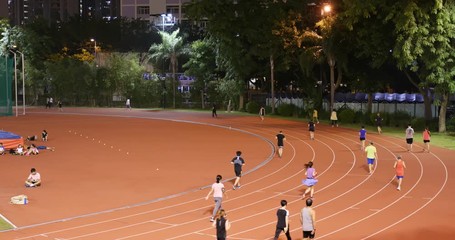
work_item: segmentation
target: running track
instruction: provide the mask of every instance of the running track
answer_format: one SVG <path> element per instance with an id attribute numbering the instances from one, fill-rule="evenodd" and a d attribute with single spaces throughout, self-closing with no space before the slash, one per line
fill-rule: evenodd
<path id="1" fill-rule="evenodd" d="M 293 239 L 302 239 L 299 212 L 304 205 L 301 196 L 304 189 L 300 184 L 304 174 L 303 164 L 312 160 L 319 174 L 314 203 L 317 214 L 317 239 L 452 239 L 455 235 L 455 225 L 451 221 L 455 216 L 455 210 L 449 207 L 454 196 L 454 180 L 451 174 L 455 168 L 453 158 L 455 152 L 433 147 L 431 153 L 421 153 L 421 146 L 415 146 L 414 152 L 406 153 L 404 140 L 369 133 L 367 139 L 375 142 L 379 156 L 374 174 L 368 176 L 364 156 L 359 148 L 357 131 L 340 128 L 332 128 L 323 124 L 317 125 L 316 140 L 310 141 L 305 123 L 267 118 L 262 123 L 258 117 L 247 117 L 219 114 L 220 118 L 212 119 L 209 113 L 126 111 L 122 109 L 67 109 L 62 113 L 52 110 L 32 109 L 25 117 L 0 119 L 3 128 L 24 134 L 33 131 L 42 131 L 32 124 L 47 122 L 52 133 L 69 142 L 70 146 L 63 145 L 61 141 L 46 143 L 58 146 L 56 152 L 42 154 L 51 160 L 55 156 L 70 158 L 61 149 L 84 147 L 82 141 L 99 140 L 100 145 L 114 139 L 117 144 L 111 144 L 80 152 L 79 161 L 83 161 L 97 155 L 103 155 L 111 159 L 125 157 L 125 150 L 131 156 L 153 156 L 157 149 L 135 150 L 134 146 L 147 146 L 147 141 L 153 142 L 151 149 L 158 144 L 172 145 L 179 141 L 178 133 L 183 128 L 193 129 L 204 138 L 185 142 L 186 150 L 164 151 L 176 159 L 184 160 L 194 164 L 171 165 L 174 170 L 169 172 L 176 183 L 170 183 L 169 176 L 162 176 L 167 181 L 155 186 L 160 179 L 137 181 L 145 184 L 125 185 L 116 192 L 115 181 L 106 180 L 110 175 L 113 179 L 122 174 L 107 175 L 98 182 L 94 176 L 106 174 L 95 171 L 87 171 L 83 177 L 87 176 L 98 189 L 71 196 L 67 184 L 43 184 L 42 189 L 34 189 L 25 193 L 35 197 L 28 206 L 13 206 L 5 204 L 6 199 L 17 190 L 16 184 L 7 185 L 1 196 L 1 213 L 18 226 L 16 230 L 0 233 L 0 239 L 52 239 L 56 240 L 87 239 L 216 239 L 209 219 L 214 202 L 203 200 L 215 175 L 221 172 L 227 181 L 225 187 L 231 189 L 233 173 L 232 166 L 227 164 L 213 172 L 221 162 L 229 162 L 236 150 L 243 150 L 246 162 L 241 190 L 228 191 L 228 198 L 222 202 L 232 223 L 228 239 L 272 239 L 276 221 L 275 214 L 281 199 L 286 199 L 291 214 L 290 226 Z M 70 196 L 73 200 L 79 196 L 82 204 L 75 202 L 63 207 L 56 203 L 45 205 L 47 209 L 32 208 L 33 200 L 40 207 L 39 193 L 35 190 L 47 193 L 42 198 L 48 198 L 52 191 L 66 191 L 58 196 Z M 394 157 L 399 154 L 406 161 L 407 169 L 401 192 L 396 190 L 393 167 Z M 280 129 L 286 136 L 284 155 L 281 159 L 275 157 L 275 136 Z M 11 160 L 1 166 L 3 171 L 9 168 L 27 168 L 25 163 L 40 154 L 21 161 Z M 124 131 L 119 133 L 125 142 L 119 144 L 115 127 L 126 128 L 137 136 L 130 136 Z M 156 142 L 153 129 L 156 124 L 155 131 L 164 131 L 169 138 Z M 156 162 L 144 162 L 140 166 L 154 171 Z M 89 169 L 103 169 L 104 163 L 99 166 L 92 162 Z M 79 128 L 75 131 L 71 121 L 77 118 Z M 88 131 L 84 131 L 89 125 L 103 122 Z M 51 164 L 40 166 L 50 168 L 58 164 L 57 160 Z M 92 212 L 86 199 L 91 199 L 94 206 Z M 122 153 L 111 154 L 118 146 L 127 148 L 117 150 Z M 111 207 L 104 209 L 99 207 L 102 201 Z M 136 191 L 151 191 L 142 197 Z M 205 143 L 201 146 L 202 139 L 216 139 Z M 215 163 L 209 158 L 222 158 Z M 135 158 L 131 157 L 127 161 L 133 163 Z M 142 142 L 130 146 L 133 141 Z"/>

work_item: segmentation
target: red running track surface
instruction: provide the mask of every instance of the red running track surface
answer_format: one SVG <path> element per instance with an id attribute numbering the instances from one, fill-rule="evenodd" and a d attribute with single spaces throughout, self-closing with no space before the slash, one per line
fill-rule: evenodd
<path id="1" fill-rule="evenodd" d="M 415 152 L 406 152 L 404 139 L 368 134 L 368 140 L 374 141 L 380 155 L 373 175 L 367 175 L 365 156 L 360 150 L 357 131 L 317 124 L 315 141 L 309 140 L 306 123 L 268 118 L 262 121 L 257 116 L 240 116 L 220 113 L 218 118 L 212 118 L 210 113 L 194 113 L 171 111 L 150 111 L 115 109 L 66 108 L 63 113 L 53 109 L 29 109 L 26 116 L 0 118 L 2 129 L 24 135 L 38 135 L 45 128 L 49 133 L 49 141 L 34 144 L 56 147 L 54 152 L 44 150 L 38 156 L 0 156 L 1 175 L 0 213 L 15 225 L 17 229 L 0 233 L 0 239 L 189 239 L 215 239 L 215 232 L 209 220 L 214 205 L 212 199 L 204 200 L 217 173 L 224 176 L 228 197 L 222 201 L 233 227 L 228 231 L 228 239 L 272 239 L 276 222 L 276 213 L 281 199 L 287 199 L 290 213 L 290 228 L 293 239 L 302 239 L 299 212 L 304 205 L 301 196 L 305 188 L 301 184 L 305 172 L 303 165 L 311 160 L 319 173 L 314 202 L 317 219 L 317 239 L 453 239 L 455 228 L 451 221 L 455 215 L 455 210 L 449 207 L 454 195 L 454 179 L 451 175 L 455 168 L 453 159 L 454 151 L 433 147 L 431 153 L 422 153 L 420 142 L 414 146 Z M 234 172 L 230 161 L 237 150 L 241 150 L 246 161 L 241 189 L 232 191 Z M 401 192 L 396 190 L 393 166 L 395 155 L 401 155 L 407 166 Z M 38 188 L 23 188 L 23 182 L 33 166 L 43 177 L 43 185 Z M 286 137 L 283 159 L 275 155 L 275 136 L 281 129 Z M 25 205 L 9 205 L 9 197 L 19 194 L 28 194 L 30 204 Z"/>

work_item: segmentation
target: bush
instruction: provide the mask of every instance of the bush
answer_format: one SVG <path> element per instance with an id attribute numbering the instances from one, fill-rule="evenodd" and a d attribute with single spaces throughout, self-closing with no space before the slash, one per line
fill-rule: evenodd
<path id="1" fill-rule="evenodd" d="M 346 123 L 350 124 L 355 122 L 354 121 L 356 113 L 351 109 L 347 108 L 342 110 L 341 111 L 339 114 L 339 119 L 342 123 Z"/>
<path id="2" fill-rule="evenodd" d="M 411 117 L 407 112 L 399 111 L 396 112 L 390 115 L 390 121 L 389 126 L 402 128 L 406 128 L 409 123 L 411 123 L 412 118 Z"/>
<path id="3" fill-rule="evenodd" d="M 270 106 L 265 106 L 266 115 L 269 114 L 273 113 L 272 112 L 272 107 Z M 257 112 L 258 114 L 259 112 L 259 108 Z"/>
<path id="4" fill-rule="evenodd" d="M 329 120 L 330 118 L 330 116 L 331 112 L 327 111 L 321 109 L 318 113 L 319 120 Z M 310 116 L 312 116 L 312 111 L 311 114 Z"/>
<path id="5" fill-rule="evenodd" d="M 411 125 L 412 127 L 417 130 L 421 130 L 425 129 L 425 128 L 427 125 L 425 119 L 426 118 L 414 118 L 413 120 L 412 118 Z"/>
<path id="6" fill-rule="evenodd" d="M 370 115 L 369 113 L 365 113 L 361 111 L 357 111 L 356 113 L 355 111 L 354 122 L 354 123 L 358 123 L 368 125 L 372 124 L 371 123 L 370 119 Z"/>
<path id="7" fill-rule="evenodd" d="M 446 123 L 446 128 L 447 132 L 451 132 L 451 133 L 455 132 L 455 117 L 451 117 L 453 118 L 448 119 Z"/>
<path id="8" fill-rule="evenodd" d="M 290 104 L 285 103 L 280 105 L 279 104 L 277 111 L 278 109 L 278 114 L 282 116 L 292 116 L 294 112 L 295 106 L 296 105 Z"/>
<path id="9" fill-rule="evenodd" d="M 253 101 L 251 101 L 246 104 L 246 111 L 249 113 L 259 113 L 259 111 L 260 107 L 258 103 Z"/>

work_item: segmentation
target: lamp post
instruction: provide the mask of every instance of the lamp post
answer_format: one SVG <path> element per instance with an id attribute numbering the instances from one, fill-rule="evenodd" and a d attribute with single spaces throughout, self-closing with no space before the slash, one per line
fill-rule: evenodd
<path id="1" fill-rule="evenodd" d="M 15 51 L 9 50 L 14 56 L 14 68 L 15 86 L 15 112 L 16 118 L 18 115 L 18 102 L 17 85 L 17 55 Z"/>
<path id="2" fill-rule="evenodd" d="M 96 63 L 97 54 L 97 50 L 96 52 L 97 48 L 97 44 L 95 39 L 93 38 L 91 38 L 90 41 L 93 42 L 94 42 L 94 54 L 95 61 Z"/>
<path id="3" fill-rule="evenodd" d="M 20 51 L 16 50 L 17 53 L 21 54 L 21 58 L 22 72 L 22 91 L 23 109 L 23 115 L 25 115 L 25 83 L 25 60 L 24 53 Z"/>
<path id="4" fill-rule="evenodd" d="M 161 14 L 162 20 L 162 30 L 164 33 L 165 27 L 165 22 L 166 14 L 162 13 L 164 14 Z"/>

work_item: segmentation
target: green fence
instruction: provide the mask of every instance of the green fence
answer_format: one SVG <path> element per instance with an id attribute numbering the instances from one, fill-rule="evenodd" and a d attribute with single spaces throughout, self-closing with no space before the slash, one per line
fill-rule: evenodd
<path id="1" fill-rule="evenodd" d="M 13 112 L 13 103 L 12 82 L 14 72 L 13 59 L 7 56 L 0 56 L 0 116 L 12 116 Z"/>

